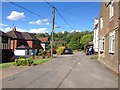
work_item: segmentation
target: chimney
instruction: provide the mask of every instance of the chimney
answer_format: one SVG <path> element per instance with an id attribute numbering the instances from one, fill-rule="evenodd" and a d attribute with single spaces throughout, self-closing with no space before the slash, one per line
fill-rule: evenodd
<path id="1" fill-rule="evenodd" d="M 13 31 L 16 31 L 16 26 L 14 26 Z"/>

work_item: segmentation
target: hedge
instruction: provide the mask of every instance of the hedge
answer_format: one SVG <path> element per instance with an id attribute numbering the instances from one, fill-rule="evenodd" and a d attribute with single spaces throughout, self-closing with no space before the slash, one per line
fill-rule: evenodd
<path id="1" fill-rule="evenodd" d="M 32 58 L 18 58 L 20 59 L 16 59 L 14 65 L 19 66 L 30 66 L 34 63 L 33 62 Z"/>

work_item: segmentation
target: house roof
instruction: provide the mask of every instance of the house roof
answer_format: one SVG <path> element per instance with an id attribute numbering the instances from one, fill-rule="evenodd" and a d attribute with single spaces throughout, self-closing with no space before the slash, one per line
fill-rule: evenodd
<path id="1" fill-rule="evenodd" d="M 24 39 L 24 37 L 21 32 L 15 31 L 13 30 L 6 33 L 14 39 Z"/>
<path id="2" fill-rule="evenodd" d="M 6 33 L 14 39 L 18 39 L 27 40 L 39 40 L 36 38 L 31 34 L 27 32 L 21 32 L 14 30 L 13 30 L 9 32 Z"/>
<path id="3" fill-rule="evenodd" d="M 27 32 L 21 32 L 24 37 L 25 40 L 39 40 L 36 38 L 31 34 Z"/>
<path id="4" fill-rule="evenodd" d="M 48 42 L 48 37 L 41 37 L 39 38 L 38 39 L 42 42 Z"/>
<path id="5" fill-rule="evenodd" d="M 9 35 L 0 30 L 0 36 L 9 37 L 11 37 Z"/>

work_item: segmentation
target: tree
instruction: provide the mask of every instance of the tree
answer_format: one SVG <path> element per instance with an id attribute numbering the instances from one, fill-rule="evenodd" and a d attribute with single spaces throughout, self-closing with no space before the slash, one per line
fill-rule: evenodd
<path id="1" fill-rule="evenodd" d="M 40 34 L 36 34 L 35 37 L 45 37 L 47 36 L 43 33 L 38 33 Z"/>
<path id="2" fill-rule="evenodd" d="M 79 49 L 80 41 L 79 43 L 80 39 L 80 35 L 79 37 L 78 33 L 74 33 L 73 36 L 68 45 L 68 47 L 74 50 L 78 50 Z"/>
<path id="3" fill-rule="evenodd" d="M 92 34 L 88 34 L 83 36 L 80 40 L 80 44 L 82 45 L 81 48 L 84 48 L 84 50 L 88 43 L 89 42 L 93 40 L 93 32 Z"/>

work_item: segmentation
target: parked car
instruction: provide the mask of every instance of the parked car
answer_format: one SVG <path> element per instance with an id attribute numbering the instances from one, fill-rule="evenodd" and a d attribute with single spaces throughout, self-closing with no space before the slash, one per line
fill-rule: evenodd
<path id="1" fill-rule="evenodd" d="M 68 48 L 65 48 L 62 54 L 73 54 L 73 53 L 72 49 Z"/>

